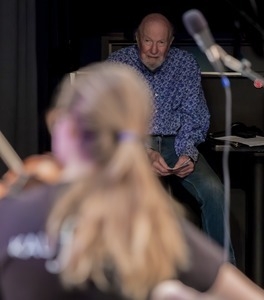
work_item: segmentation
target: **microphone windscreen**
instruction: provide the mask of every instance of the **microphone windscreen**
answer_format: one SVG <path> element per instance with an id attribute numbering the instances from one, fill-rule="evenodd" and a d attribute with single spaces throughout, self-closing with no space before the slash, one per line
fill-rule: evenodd
<path id="1" fill-rule="evenodd" d="M 196 9 L 191 9 L 193 10 L 188 10 L 188 11 L 184 13 L 182 18 L 186 29 L 191 36 L 192 36 L 195 34 L 199 33 L 204 30 L 208 28 L 208 26 L 207 22 L 204 17 L 200 11 Z"/>

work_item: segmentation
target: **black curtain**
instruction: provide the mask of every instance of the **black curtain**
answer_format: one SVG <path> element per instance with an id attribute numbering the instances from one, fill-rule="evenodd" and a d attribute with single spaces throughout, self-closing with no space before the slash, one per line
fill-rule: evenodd
<path id="1" fill-rule="evenodd" d="M 76 31 L 74 25 L 74 18 L 73 20 L 74 10 L 71 0 L 44 0 L 42 1 L 38 0 L 36 3 L 36 39 L 38 80 L 38 104 L 39 126 L 39 152 L 42 153 L 50 150 L 50 136 L 47 130 L 45 122 L 45 114 L 52 100 L 52 96 L 55 88 L 64 75 L 69 72 L 74 71 L 78 68 L 79 64 L 78 45 L 78 40 Z"/>
<path id="2" fill-rule="evenodd" d="M 72 0 L 0 0 L 0 81 L 0 129 L 22 160 L 33 154 L 43 153 L 50 150 L 50 137 L 45 125 L 45 114 L 50 104 L 54 89 L 65 73 L 76 70 L 79 66 L 78 43 L 77 33 L 74 29 Z M 0 165 L 0 175 L 2 175 L 8 168 L 1 158 Z"/>
<path id="3" fill-rule="evenodd" d="M 0 130 L 9 141 L 21 158 L 23 158 L 38 151 L 38 125 L 37 102 L 37 72 L 35 40 L 35 0 L 0 0 L 0 72 Z M 0 166 L 0 170 L 1 174 L 8 169 L 1 159 Z"/>

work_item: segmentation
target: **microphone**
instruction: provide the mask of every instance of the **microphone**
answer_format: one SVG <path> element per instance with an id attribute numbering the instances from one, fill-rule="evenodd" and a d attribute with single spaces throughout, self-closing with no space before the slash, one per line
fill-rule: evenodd
<path id="1" fill-rule="evenodd" d="M 209 29 L 207 22 L 204 17 L 200 11 L 196 9 L 193 9 L 188 11 L 183 14 L 183 22 L 188 32 L 194 39 L 202 52 L 204 52 L 210 62 L 216 71 L 223 74 L 225 70 L 224 71 L 224 66 L 234 71 L 241 73 L 241 75 L 250 79 L 255 82 L 253 83 L 259 88 L 264 86 L 264 78 L 259 74 L 255 72 L 251 69 L 251 64 L 248 60 L 244 59 L 240 61 L 235 58 L 227 53 L 223 48 L 216 44 L 212 35 Z"/>
<path id="2" fill-rule="evenodd" d="M 200 11 L 196 9 L 193 9 L 188 11 L 183 14 L 183 22 L 188 32 L 194 39 L 202 52 L 204 52 L 210 62 L 216 71 L 220 73 L 224 73 L 224 67 L 221 61 L 221 56 L 219 52 L 219 47 L 215 42 L 213 37 L 209 29 L 207 22 L 204 17 Z"/>

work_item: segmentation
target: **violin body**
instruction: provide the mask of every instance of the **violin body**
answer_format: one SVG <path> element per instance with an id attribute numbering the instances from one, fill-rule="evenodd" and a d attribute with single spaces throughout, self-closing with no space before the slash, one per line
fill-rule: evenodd
<path id="1" fill-rule="evenodd" d="M 20 174 L 16 174 L 13 170 L 8 170 L 2 177 L 0 181 L 0 198 L 2 198 L 8 194 L 20 191 L 43 183 L 54 184 L 58 182 L 60 178 L 62 167 L 54 157 L 51 153 L 46 153 L 41 155 L 36 154 L 28 157 L 24 160 L 23 165 L 23 172 Z"/>

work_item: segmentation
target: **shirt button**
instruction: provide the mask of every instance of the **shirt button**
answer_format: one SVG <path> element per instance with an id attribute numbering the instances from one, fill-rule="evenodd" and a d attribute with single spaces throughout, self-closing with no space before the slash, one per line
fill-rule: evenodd
<path id="1" fill-rule="evenodd" d="M 158 97 L 158 93 L 155 93 L 155 97 Z"/>

